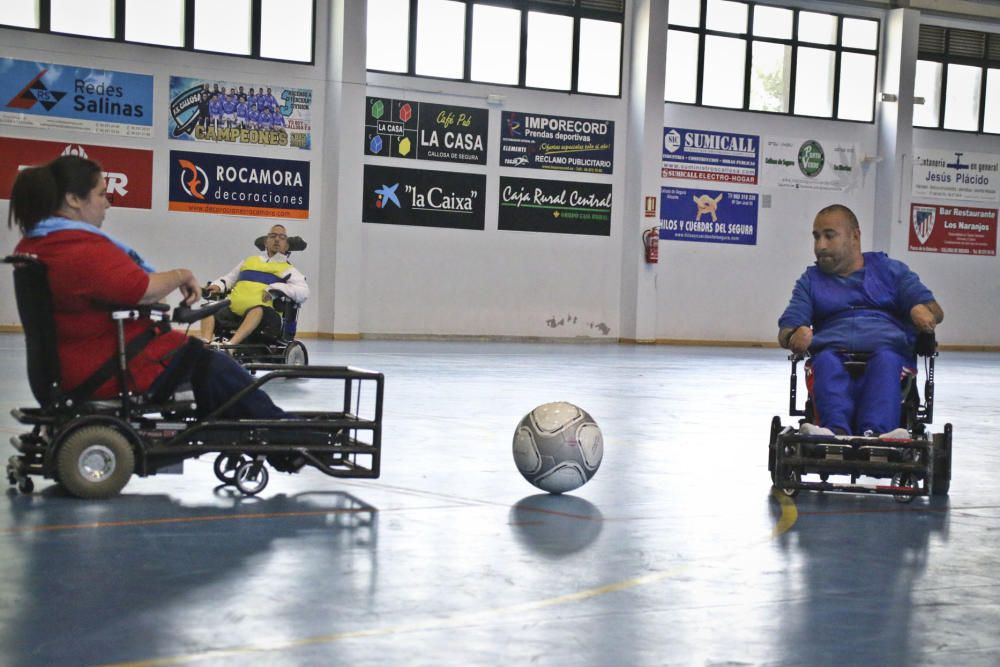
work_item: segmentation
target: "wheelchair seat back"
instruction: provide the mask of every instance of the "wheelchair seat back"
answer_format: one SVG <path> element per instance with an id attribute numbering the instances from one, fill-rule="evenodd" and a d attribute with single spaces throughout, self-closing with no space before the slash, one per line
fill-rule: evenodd
<path id="1" fill-rule="evenodd" d="M 27 352 L 27 368 L 30 387 L 38 403 L 44 408 L 50 407 L 61 398 L 60 384 L 61 376 L 52 299 L 45 265 L 32 255 L 12 255 L 5 258 L 4 262 L 14 265 L 14 276 L 15 296 L 19 315 L 25 336 Z"/>

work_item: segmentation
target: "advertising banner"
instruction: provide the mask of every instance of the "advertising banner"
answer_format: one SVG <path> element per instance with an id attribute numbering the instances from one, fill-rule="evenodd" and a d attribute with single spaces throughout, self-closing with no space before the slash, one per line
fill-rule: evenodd
<path id="1" fill-rule="evenodd" d="M 1000 155 L 920 149 L 916 154 L 913 163 L 913 183 L 912 190 L 914 198 L 926 200 L 958 200 L 994 203 L 1000 200 Z"/>
<path id="2" fill-rule="evenodd" d="M 911 204 L 911 222 L 909 236 L 909 250 L 913 251 L 971 255 L 995 256 L 997 241 L 997 210 L 956 206 L 941 206 L 925 204 Z"/>
<path id="3" fill-rule="evenodd" d="M 697 190 L 668 187 L 662 187 L 661 192 L 661 219 L 660 238 L 667 240 L 694 241 L 731 244 L 756 245 L 758 210 L 758 194 L 754 193 Z"/>
<path id="4" fill-rule="evenodd" d="M 366 102 L 365 139 L 365 155 L 486 165 L 489 116 L 487 109 L 482 109 L 373 97 L 367 97 Z"/>
<path id="5" fill-rule="evenodd" d="M 610 236 L 612 199 L 612 186 L 607 184 L 501 177 L 498 229 L 503 230 Z"/>
<path id="6" fill-rule="evenodd" d="M 664 127 L 661 177 L 666 178 L 679 178 L 723 182 L 754 184 L 758 183 L 760 144 L 759 136 L 691 129 Z"/>
<path id="7" fill-rule="evenodd" d="M 305 219 L 309 217 L 309 162 L 178 151 L 170 151 L 169 168 L 169 211 L 231 215 Z"/>
<path id="8" fill-rule="evenodd" d="M 0 59 L 0 124 L 15 126 L 68 129 L 108 135 L 152 137 L 153 89 L 154 76 L 5 58 Z"/>
<path id="9" fill-rule="evenodd" d="M 18 171 L 24 167 L 44 164 L 62 155 L 76 155 L 93 160 L 102 166 L 106 180 L 109 202 L 115 207 L 151 209 L 151 201 L 153 165 L 153 151 L 66 142 L 54 142 L 4 137 L 0 137 L 0 198 L 7 199 Z"/>
<path id="10" fill-rule="evenodd" d="M 173 139 L 215 143 L 289 147 L 307 150 L 311 149 L 311 116 L 312 90 L 185 77 L 171 76 L 168 122 L 168 136 Z"/>
<path id="11" fill-rule="evenodd" d="M 502 113 L 500 166 L 606 174 L 613 174 L 614 121 L 584 119 L 505 111 Z"/>
<path id="12" fill-rule="evenodd" d="M 364 165 L 363 222 L 416 226 L 479 230 L 485 229 L 485 209 L 486 175 Z"/>
<path id="13" fill-rule="evenodd" d="M 764 143 L 763 185 L 785 188 L 824 191 L 844 191 L 855 187 L 858 170 L 856 145 L 834 141 L 796 138 L 765 138 Z"/>

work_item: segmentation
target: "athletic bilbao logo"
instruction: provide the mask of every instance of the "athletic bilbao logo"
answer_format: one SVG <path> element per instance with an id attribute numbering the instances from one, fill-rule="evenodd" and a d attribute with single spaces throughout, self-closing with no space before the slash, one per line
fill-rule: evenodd
<path id="1" fill-rule="evenodd" d="M 930 237 L 933 231 L 935 223 L 935 209 L 928 207 L 915 207 L 913 211 L 913 216 L 912 223 L 914 231 L 921 245 L 924 245 Z"/>
<path id="2" fill-rule="evenodd" d="M 209 187 L 207 175 L 203 169 L 188 160 L 180 159 L 177 161 L 182 169 L 181 178 L 181 184 L 185 193 L 194 198 L 203 200 Z"/>

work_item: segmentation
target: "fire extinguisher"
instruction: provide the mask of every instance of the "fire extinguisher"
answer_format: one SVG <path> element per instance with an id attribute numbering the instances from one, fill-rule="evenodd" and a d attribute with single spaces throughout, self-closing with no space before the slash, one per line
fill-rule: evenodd
<path id="1" fill-rule="evenodd" d="M 658 263 L 658 251 L 659 227 L 651 227 L 643 232 L 642 236 L 644 248 L 645 262 L 651 264 Z"/>

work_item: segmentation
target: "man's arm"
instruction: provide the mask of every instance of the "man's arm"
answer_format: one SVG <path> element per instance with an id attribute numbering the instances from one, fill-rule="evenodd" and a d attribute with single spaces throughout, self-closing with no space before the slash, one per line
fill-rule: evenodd
<path id="1" fill-rule="evenodd" d="M 138 302 L 142 304 L 149 304 L 158 302 L 175 290 L 179 288 L 184 298 L 183 303 L 191 306 L 200 296 L 200 286 L 192 272 L 186 269 L 175 269 L 170 271 L 149 274 L 149 282 L 145 292 Z"/>
<path id="2" fill-rule="evenodd" d="M 299 270 L 292 265 L 284 283 L 275 283 L 269 287 L 283 293 L 297 303 L 302 305 L 309 296 L 309 288 L 304 276 Z"/>
<path id="3" fill-rule="evenodd" d="M 944 317 L 943 310 L 937 302 L 933 300 L 926 303 L 918 304 L 912 307 L 910 311 L 910 316 L 913 323 L 919 331 L 929 333 L 933 332 L 937 324 L 941 323 Z"/>
<path id="4" fill-rule="evenodd" d="M 778 341 L 780 346 L 793 352 L 799 354 L 805 354 L 811 344 L 813 336 L 813 331 L 809 326 L 804 325 L 797 327 L 784 327 L 779 330 Z"/>
<path id="5" fill-rule="evenodd" d="M 810 325 L 813 315 L 813 309 L 810 294 L 808 273 L 804 273 L 796 282 L 788 305 L 779 320 L 778 344 L 782 347 L 791 350 L 796 353 L 803 354 L 807 351 L 812 341 L 813 333 Z"/>

